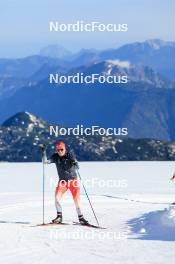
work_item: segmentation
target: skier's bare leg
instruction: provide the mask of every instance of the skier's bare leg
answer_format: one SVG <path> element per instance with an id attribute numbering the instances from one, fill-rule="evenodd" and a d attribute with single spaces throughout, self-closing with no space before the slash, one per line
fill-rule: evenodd
<path id="1" fill-rule="evenodd" d="M 78 216 L 81 215 L 82 215 L 82 213 L 80 207 L 80 187 L 77 177 L 76 179 L 69 181 L 69 188 L 71 192 L 75 205 Z"/>
<path id="2" fill-rule="evenodd" d="M 64 181 L 65 182 L 61 181 L 57 184 L 59 185 L 56 187 L 55 194 L 55 205 L 57 212 L 58 213 L 62 213 L 62 208 L 60 202 L 64 193 L 67 191 L 68 187 L 67 188 L 67 183 Z"/>
<path id="3" fill-rule="evenodd" d="M 80 206 L 80 185 L 77 178 L 69 182 L 69 188 L 72 194 L 78 216 L 79 222 L 84 225 L 87 225 L 88 223 L 88 222 L 84 217 L 81 211 Z"/>

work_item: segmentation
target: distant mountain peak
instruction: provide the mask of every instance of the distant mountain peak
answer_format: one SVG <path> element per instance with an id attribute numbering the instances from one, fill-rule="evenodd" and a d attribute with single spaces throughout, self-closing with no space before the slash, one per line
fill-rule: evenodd
<path id="1" fill-rule="evenodd" d="M 149 39 L 143 42 L 139 42 L 140 45 L 145 45 L 145 44 L 149 46 L 150 48 L 154 50 L 158 50 L 164 47 L 175 47 L 175 42 L 171 41 L 165 41 L 161 39 Z"/>
<path id="2" fill-rule="evenodd" d="M 152 49 L 157 50 L 166 45 L 167 45 L 168 42 L 165 41 L 160 39 L 148 39 L 150 40 L 146 40 L 145 43 L 149 45 Z"/>
<path id="3" fill-rule="evenodd" d="M 126 44 L 122 46 L 118 49 L 117 50 L 121 51 L 124 47 L 125 51 L 125 53 L 128 49 L 131 53 L 132 51 L 137 52 L 148 52 L 158 50 L 164 47 L 175 47 L 175 42 L 171 41 L 166 41 L 156 38 L 158 39 L 149 39 L 142 42 L 142 41 L 133 42 L 133 43 Z M 115 49 L 110 51 L 112 52 L 116 51 L 116 49 Z"/>
<path id="4" fill-rule="evenodd" d="M 66 49 L 62 46 L 57 44 L 52 44 L 54 45 L 49 45 L 41 49 L 39 54 L 42 56 L 44 56 L 52 58 L 63 59 L 67 58 L 73 54 L 68 50 Z"/>

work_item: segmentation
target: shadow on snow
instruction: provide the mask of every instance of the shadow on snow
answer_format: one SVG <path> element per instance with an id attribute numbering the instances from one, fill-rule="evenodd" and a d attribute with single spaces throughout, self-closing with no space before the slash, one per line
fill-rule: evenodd
<path id="1" fill-rule="evenodd" d="M 143 240 L 149 240 L 170 241 L 175 241 L 175 206 L 171 206 L 167 209 L 146 213 L 144 214 L 139 217 L 131 219 L 127 223 L 129 227 L 130 233 L 129 232 L 130 238 L 134 239 L 132 238 Z"/>

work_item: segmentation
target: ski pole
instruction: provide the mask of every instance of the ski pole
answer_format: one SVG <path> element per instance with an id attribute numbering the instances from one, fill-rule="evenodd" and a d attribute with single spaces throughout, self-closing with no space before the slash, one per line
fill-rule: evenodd
<path id="1" fill-rule="evenodd" d="M 94 216 L 96 220 L 98 226 L 100 226 L 99 223 L 98 219 L 96 215 L 93 207 L 87 192 L 85 186 L 84 186 L 82 178 L 77 168 L 77 173 L 79 177 L 81 182 L 86 195 L 89 202 L 91 208 Z"/>
<path id="2" fill-rule="evenodd" d="M 42 188 L 43 186 L 42 191 L 43 195 L 42 197 L 42 201 L 43 199 L 42 203 L 43 207 L 42 205 L 43 215 L 42 213 L 43 221 L 43 226 L 45 223 L 45 166 L 44 161 L 45 163 L 45 156 L 46 146 L 44 143 L 41 148 L 42 148 L 42 163 L 43 167 L 42 165 L 43 169 L 43 183 Z"/>

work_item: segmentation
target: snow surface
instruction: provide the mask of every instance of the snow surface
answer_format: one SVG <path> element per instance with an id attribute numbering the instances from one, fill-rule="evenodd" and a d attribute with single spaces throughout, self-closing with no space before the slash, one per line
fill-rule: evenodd
<path id="1" fill-rule="evenodd" d="M 62 201 L 64 221 L 71 225 L 43 227 L 34 226 L 42 222 L 42 163 L 0 163 L 0 263 L 14 264 L 45 263 L 87 263 L 107 263 L 162 264 L 172 262 L 175 257 L 175 212 L 174 205 L 169 206 L 175 199 L 175 186 L 169 180 L 174 171 L 175 162 L 82 162 L 80 166 L 80 171 L 101 225 L 108 229 L 94 229 L 86 227 L 72 225 L 72 221 L 78 221 L 73 202 L 69 193 L 66 193 Z M 54 191 L 56 180 L 56 171 L 54 165 L 47 165 L 46 173 L 45 221 L 49 222 L 55 216 L 54 199 Z M 95 224 L 94 218 L 82 189 L 82 207 L 85 217 L 91 222 Z"/>

